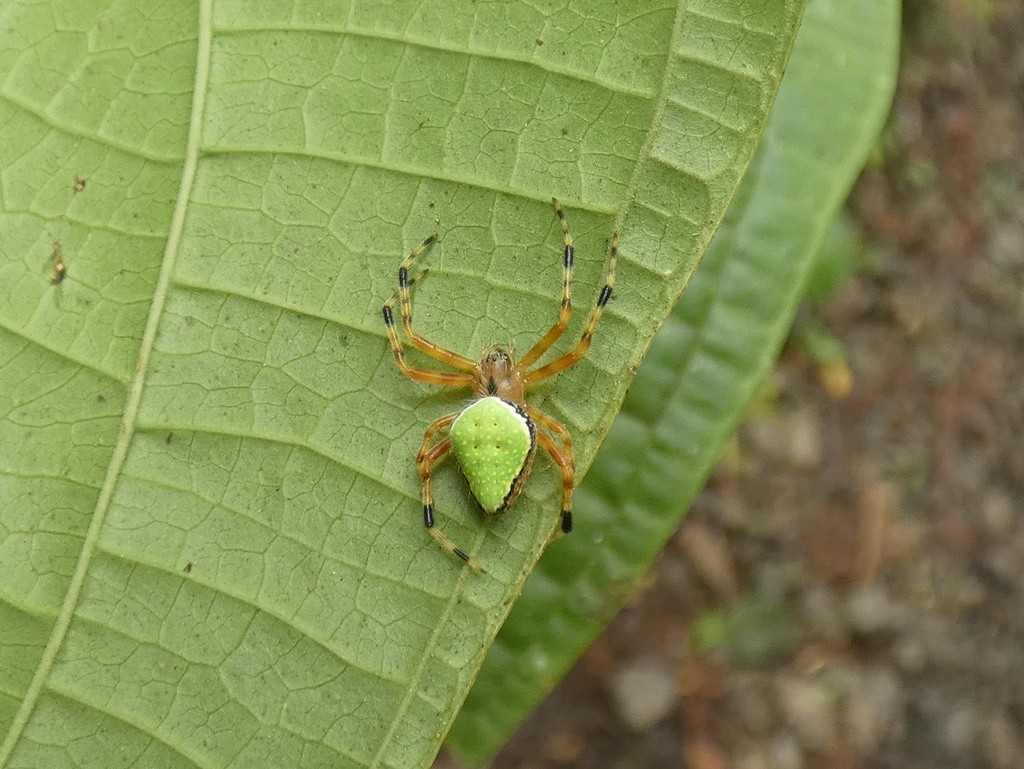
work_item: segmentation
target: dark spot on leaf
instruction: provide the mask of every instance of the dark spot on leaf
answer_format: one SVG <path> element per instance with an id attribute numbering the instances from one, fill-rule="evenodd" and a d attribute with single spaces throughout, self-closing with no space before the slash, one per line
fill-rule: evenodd
<path id="1" fill-rule="evenodd" d="M 52 272 L 50 281 L 52 285 L 58 285 L 63 282 L 67 274 L 67 266 L 63 259 L 61 248 L 61 244 L 59 240 L 55 240 L 52 245 L 51 260 L 51 264 Z"/>

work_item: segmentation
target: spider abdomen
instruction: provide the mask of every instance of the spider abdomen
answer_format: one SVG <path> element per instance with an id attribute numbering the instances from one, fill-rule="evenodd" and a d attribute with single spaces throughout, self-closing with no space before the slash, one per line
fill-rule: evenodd
<path id="1" fill-rule="evenodd" d="M 452 424 L 449 433 L 453 451 L 469 484 L 472 493 L 485 512 L 489 514 L 501 513 L 516 499 L 528 475 L 536 450 L 536 428 L 523 409 L 508 401 L 494 396 L 479 398 L 464 409 Z"/>

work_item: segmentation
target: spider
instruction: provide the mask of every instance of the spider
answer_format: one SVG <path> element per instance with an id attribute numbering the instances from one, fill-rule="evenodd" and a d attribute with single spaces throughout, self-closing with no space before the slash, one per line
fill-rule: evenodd
<path id="1" fill-rule="evenodd" d="M 572 436 L 561 423 L 526 401 L 525 392 L 530 386 L 579 362 L 588 352 L 596 326 L 613 292 L 618 245 L 617 234 L 611 236 L 605 281 L 576 348 L 538 368 L 530 368 L 562 335 L 570 322 L 574 244 L 561 204 L 552 198 L 564 241 L 561 311 L 553 325 L 519 361 L 510 346 L 487 345 L 477 362 L 427 340 L 413 330 L 411 287 L 425 275 L 426 269 L 410 278 L 411 264 L 437 240 L 437 234 L 429 236 L 405 258 L 398 269 L 398 289 L 381 308 L 392 352 L 401 372 L 415 381 L 472 390 L 472 401 L 461 410 L 435 420 L 426 429 L 415 463 L 422 487 L 423 522 L 435 542 L 479 573 L 485 570 L 435 526 L 431 481 L 434 465 L 453 452 L 477 502 L 487 515 L 503 514 L 517 499 L 530 473 L 538 443 L 546 450 L 562 474 L 561 532 L 568 533 L 572 528 L 572 498 L 575 480 Z M 407 362 L 392 311 L 396 300 L 400 305 L 401 322 L 410 343 L 418 350 L 457 371 L 445 372 L 415 368 Z M 434 444 L 435 435 L 447 429 L 447 437 Z"/>

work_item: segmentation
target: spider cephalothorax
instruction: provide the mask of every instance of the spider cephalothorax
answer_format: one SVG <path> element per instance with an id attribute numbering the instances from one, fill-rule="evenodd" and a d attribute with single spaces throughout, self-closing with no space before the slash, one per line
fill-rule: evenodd
<path id="1" fill-rule="evenodd" d="M 492 345 L 485 348 L 477 362 L 426 340 L 412 329 L 411 287 L 423 274 L 410 278 L 411 263 L 436 240 L 436 234 L 425 239 L 402 263 L 398 271 L 399 289 L 382 308 L 394 359 L 404 374 L 417 381 L 472 389 L 474 398 L 463 410 L 440 418 L 428 426 L 415 464 L 421 480 L 424 524 L 437 542 L 477 571 L 483 571 L 479 564 L 435 527 L 431 485 L 431 468 L 450 452 L 455 454 L 477 502 L 487 514 L 499 514 L 508 509 L 520 493 L 532 467 L 538 444 L 546 450 L 562 472 L 563 484 L 561 531 L 568 533 L 572 527 L 572 495 L 575 479 L 571 436 L 562 424 L 525 401 L 527 387 L 578 362 L 588 352 L 595 327 L 613 291 L 618 239 L 612 234 L 605 282 L 579 342 L 573 350 L 538 368 L 530 368 L 565 332 L 572 313 L 571 288 L 574 254 L 573 241 L 560 204 L 552 199 L 564 240 L 562 300 L 559 316 L 545 335 L 517 362 L 511 348 Z M 457 371 L 451 373 L 418 369 L 407 363 L 394 321 L 393 306 L 398 300 L 402 324 L 411 345 Z M 434 436 L 446 429 L 449 435 L 434 445 Z M 561 442 L 559 448 L 551 434 Z"/>
<path id="2" fill-rule="evenodd" d="M 516 403 L 522 403 L 525 398 L 525 378 L 522 369 L 516 365 L 512 351 L 496 346 L 490 346 L 484 349 L 479 362 L 476 367 L 476 380 L 474 384 L 474 393 L 475 397 L 495 396 Z"/>

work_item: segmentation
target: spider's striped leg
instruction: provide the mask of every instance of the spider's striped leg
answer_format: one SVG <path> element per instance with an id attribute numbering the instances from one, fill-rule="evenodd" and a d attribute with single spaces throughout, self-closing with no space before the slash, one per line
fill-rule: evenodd
<path id="1" fill-rule="evenodd" d="M 419 369 L 412 366 L 406 361 L 402 344 L 394 325 L 394 320 L 392 310 L 392 303 L 390 299 L 382 308 L 383 317 L 387 330 L 391 350 L 398 366 L 404 375 L 414 380 L 433 384 L 457 387 L 473 387 L 475 379 L 470 373 L 445 373 Z"/>
<path id="2" fill-rule="evenodd" d="M 525 368 L 529 366 L 544 354 L 564 332 L 568 325 L 572 313 L 571 294 L 574 253 L 573 239 L 563 211 L 557 199 L 551 198 L 562 230 L 564 244 L 563 259 L 563 278 L 561 308 L 558 318 L 548 331 L 520 360 L 519 365 Z"/>
<path id="3" fill-rule="evenodd" d="M 524 408 L 529 416 L 536 422 L 540 423 L 556 434 L 563 444 L 566 452 L 571 459 L 573 450 L 573 440 L 569 432 L 566 427 L 549 415 L 536 407 L 526 404 Z"/>
<path id="4" fill-rule="evenodd" d="M 448 552 L 464 561 L 470 568 L 479 573 L 484 573 L 484 569 L 462 549 L 456 546 L 454 542 L 436 528 L 434 518 L 431 484 L 431 471 L 434 465 L 442 459 L 450 452 L 452 447 L 450 439 L 445 439 L 430 449 L 430 443 L 437 431 L 449 426 L 459 414 L 451 414 L 432 423 L 425 431 L 424 440 L 416 460 L 416 465 L 421 481 L 424 524 L 430 534 L 438 544 Z"/>
<path id="5" fill-rule="evenodd" d="M 429 268 L 424 268 L 415 275 L 408 279 L 408 284 L 410 288 L 424 279 L 429 272 Z M 396 304 L 400 302 L 399 291 L 397 288 L 385 303 L 385 306 L 393 309 Z"/>
<path id="6" fill-rule="evenodd" d="M 612 295 L 615 281 L 615 274 L 618 246 L 618 239 L 617 234 L 613 233 L 609 247 L 609 260 L 604 283 L 595 306 L 591 313 L 588 322 L 576 347 L 570 352 L 527 374 L 525 383 L 528 385 L 559 372 L 573 365 L 585 356 L 590 347 L 594 331 L 606 305 Z"/>
<path id="7" fill-rule="evenodd" d="M 564 452 L 558 448 L 551 437 L 542 430 L 537 430 L 537 439 L 541 446 L 547 451 L 561 471 L 563 482 L 563 489 L 561 513 L 561 531 L 564 535 L 572 530 L 572 498 L 575 479 L 575 469 L 572 454 L 571 445 L 567 445 Z M 558 424 L 545 415 L 546 419 L 542 420 L 545 425 Z M 560 424 L 557 430 L 561 436 L 564 429 Z"/>
<path id="8" fill-rule="evenodd" d="M 409 272 L 414 260 L 428 249 L 437 238 L 437 234 L 433 234 L 427 238 L 406 257 L 401 264 L 398 272 L 400 311 L 404 329 L 411 343 L 414 347 L 437 360 L 462 371 L 475 372 L 476 362 L 427 340 L 414 331 L 412 323 L 412 305 L 410 288 L 413 283 L 423 277 L 423 271 L 414 278 L 410 278 Z M 394 295 L 388 302 L 388 307 L 394 303 Z"/>
<path id="9" fill-rule="evenodd" d="M 435 436 L 440 431 L 446 429 L 455 421 L 461 412 L 456 412 L 442 417 L 429 424 L 425 430 L 421 445 L 415 460 L 415 464 L 422 481 L 423 475 L 421 469 L 421 465 L 427 461 L 427 457 L 431 450 L 431 446 Z"/>

